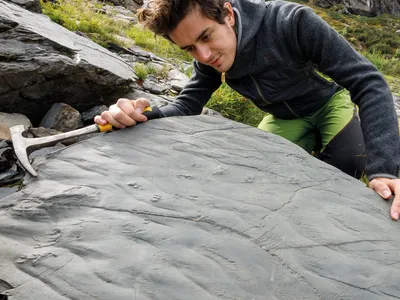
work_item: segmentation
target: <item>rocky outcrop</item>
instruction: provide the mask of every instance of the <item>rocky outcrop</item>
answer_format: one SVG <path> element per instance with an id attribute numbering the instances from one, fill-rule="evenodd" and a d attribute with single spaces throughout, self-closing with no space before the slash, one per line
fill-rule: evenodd
<path id="1" fill-rule="evenodd" d="M 109 2 L 117 6 L 121 6 L 133 11 L 135 11 L 143 5 L 143 0 L 106 0 Z"/>
<path id="2" fill-rule="evenodd" d="M 348 12 L 355 14 L 363 15 L 368 16 L 374 16 L 387 13 L 395 16 L 400 17 L 400 0 L 316 0 L 315 3 L 317 5 L 325 8 L 330 7 L 337 4 L 344 4 Z"/>
<path id="3" fill-rule="evenodd" d="M 399 17 L 400 17 L 400 0 L 373 0 L 373 9 L 377 14 L 381 14 L 386 13 Z"/>
<path id="4" fill-rule="evenodd" d="M 341 4 L 342 2 L 342 0 L 314 0 L 314 4 L 321 7 L 326 8 L 328 8 L 334 5 Z"/>
<path id="5" fill-rule="evenodd" d="M 314 158 L 300 148 L 277 136 L 220 117 L 192 116 L 160 119 L 90 139 L 48 155 L 46 159 L 36 159 L 33 165 L 40 175 L 37 179 L 25 178 L 24 189 L 0 200 L 0 295 L 8 296 L 8 300 L 43 299 L 56 300 L 75 299 L 120 300 L 171 299 L 179 300 L 230 299 L 278 300 L 313 299 L 391 300 L 399 297 L 400 259 L 398 252 L 400 245 L 399 224 L 389 218 L 389 204 L 361 182 Z"/>
<path id="6" fill-rule="evenodd" d="M 347 9 L 350 13 L 369 16 L 373 16 L 377 15 L 375 4 L 373 0 L 343 0 L 343 3 Z"/>
<path id="7" fill-rule="evenodd" d="M 42 13 L 42 9 L 40 4 L 40 0 L 9 0 L 9 2 L 11 2 L 20 6 L 23 7 L 23 8 L 36 13 Z"/>
<path id="8" fill-rule="evenodd" d="M 80 111 L 86 110 L 96 105 L 104 104 L 109 105 L 128 91 L 131 85 L 137 78 L 131 66 L 115 54 L 87 39 L 71 32 L 49 20 L 46 16 L 30 12 L 16 5 L 0 0 L 0 96 L 2 100 L 0 104 L 0 112 L 25 113 L 32 122 L 37 124 L 52 105 L 58 102 L 69 104 Z"/>

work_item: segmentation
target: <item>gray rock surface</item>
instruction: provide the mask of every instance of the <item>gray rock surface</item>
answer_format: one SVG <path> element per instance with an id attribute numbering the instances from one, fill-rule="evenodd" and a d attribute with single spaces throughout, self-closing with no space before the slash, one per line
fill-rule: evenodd
<path id="1" fill-rule="evenodd" d="M 395 95 L 393 95 L 394 104 L 396 112 L 399 118 L 400 118 L 400 97 L 399 97 Z"/>
<path id="2" fill-rule="evenodd" d="M 148 76 L 147 77 L 143 83 L 143 87 L 146 91 L 147 90 L 153 94 L 160 94 L 164 92 L 168 89 L 168 86 L 158 83 L 157 79 L 152 78 L 154 77 Z"/>
<path id="3" fill-rule="evenodd" d="M 40 0 L 9 0 L 9 1 L 22 7 L 24 7 L 23 8 L 36 13 L 42 13 L 41 4 L 40 5 Z"/>
<path id="4" fill-rule="evenodd" d="M 56 152 L 33 163 L 40 177 L 34 179 L 26 177 L 24 189 L 0 200 L 0 294 L 7 295 L 9 300 L 26 299 L 56 300 L 75 299 L 256 299 L 400 299 L 399 223 L 390 220 L 388 204 L 360 182 L 317 160 L 298 147 L 277 136 L 218 117 L 198 116 L 157 119 L 131 128 L 102 135 Z"/>
<path id="5" fill-rule="evenodd" d="M 343 0 L 314 0 L 314 4 L 321 7 L 326 8 L 328 8 L 334 5 L 341 4 Z"/>
<path id="6" fill-rule="evenodd" d="M 188 82 L 189 81 L 189 77 L 185 74 L 179 71 L 179 70 L 174 69 L 168 72 L 168 78 L 170 79 L 170 83 L 173 89 L 177 90 L 178 92 L 182 91 L 185 86 Z"/>
<path id="7" fill-rule="evenodd" d="M 343 3 L 347 9 L 350 13 L 368 16 L 373 16 L 377 15 L 376 5 L 373 4 L 375 4 L 373 0 L 343 0 Z"/>
<path id="8" fill-rule="evenodd" d="M 115 5 L 124 7 L 129 9 L 135 11 L 143 5 L 143 0 L 107 0 L 110 2 L 114 4 Z"/>
<path id="9" fill-rule="evenodd" d="M 87 110 L 96 105 L 111 104 L 128 90 L 130 84 L 137 78 L 131 67 L 121 58 L 91 41 L 72 32 L 53 22 L 46 16 L 30 12 L 18 6 L 4 0 L 0 0 L 0 55 L 1 59 L 0 64 L 1 73 L 0 82 L 0 96 L 2 100 L 0 104 L 0 112 L 26 113 L 34 125 L 38 123 L 53 103 L 60 102 L 68 104 L 81 111 Z"/>

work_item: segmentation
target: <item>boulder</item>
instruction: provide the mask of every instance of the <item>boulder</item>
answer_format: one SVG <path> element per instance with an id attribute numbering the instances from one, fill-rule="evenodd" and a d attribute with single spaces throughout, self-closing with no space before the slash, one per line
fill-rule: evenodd
<path id="1" fill-rule="evenodd" d="M 87 39 L 72 32 L 53 22 L 46 16 L 30 12 L 18 6 L 6 1 L 0 0 L 0 51 L 2 75 L 0 79 L 0 96 L 2 100 L 0 104 L 0 111 L 26 114 L 35 126 L 36 126 L 54 103 L 61 102 L 71 105 L 81 112 L 97 105 L 114 103 L 117 98 L 122 97 L 129 88 L 129 84 L 138 78 L 130 66 L 115 54 Z"/>
<path id="2" fill-rule="evenodd" d="M 74 130 L 83 126 L 83 122 L 82 122 L 80 113 L 72 107 L 64 103 L 55 103 L 51 108 L 46 114 L 42 120 L 40 124 L 41 127 L 52 129 L 63 132 Z"/>
<path id="3" fill-rule="evenodd" d="M 20 114 L 18 114 L 0 113 L 0 139 L 10 140 L 11 138 L 11 134 L 9 128 L 13 126 L 20 125 L 24 125 L 25 129 L 29 129 L 32 125 L 29 119 L 25 116 Z"/>
<path id="4" fill-rule="evenodd" d="M 129 128 L 101 135 L 55 152 L 44 159 L 36 159 L 33 165 L 38 172 L 38 178 L 25 177 L 23 189 L 0 200 L 0 294 L 10 300 L 119 299 L 202 299 L 333 299 L 372 300 L 397 299 L 400 294 L 399 223 L 389 219 L 389 204 L 361 182 L 314 158 L 298 147 L 278 136 L 215 116 L 195 116 L 157 119 Z"/>

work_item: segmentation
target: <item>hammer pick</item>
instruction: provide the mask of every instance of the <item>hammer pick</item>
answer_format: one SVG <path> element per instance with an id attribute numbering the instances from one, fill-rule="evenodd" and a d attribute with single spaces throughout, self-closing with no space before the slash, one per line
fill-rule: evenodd
<path id="1" fill-rule="evenodd" d="M 18 159 L 22 165 L 32 176 L 37 177 L 37 173 L 35 171 L 32 167 L 29 160 L 29 156 L 32 152 L 40 149 L 46 147 L 50 147 L 55 145 L 59 142 L 69 139 L 89 134 L 91 133 L 112 131 L 112 126 L 109 124 L 103 126 L 99 125 L 93 125 L 79 129 L 68 132 L 50 136 L 38 138 L 28 138 L 24 137 L 25 127 L 21 125 L 14 126 L 10 128 L 12 142 L 13 142 L 14 151 Z"/>

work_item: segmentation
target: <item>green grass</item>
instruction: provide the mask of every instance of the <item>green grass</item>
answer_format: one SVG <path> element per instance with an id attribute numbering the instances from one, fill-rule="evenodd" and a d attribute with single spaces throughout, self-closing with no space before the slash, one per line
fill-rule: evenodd
<path id="1" fill-rule="evenodd" d="M 232 120 L 246 124 L 252 126 L 257 126 L 261 121 L 265 113 L 256 107 L 252 102 L 236 92 L 231 89 L 227 84 L 223 83 L 219 89 L 214 93 L 210 100 L 207 104 L 207 107 L 219 112 L 224 116 Z"/>
<path id="2" fill-rule="evenodd" d="M 145 64 L 141 63 L 136 63 L 134 66 L 134 70 L 139 79 L 144 80 L 146 79 L 149 74 L 153 75 L 158 78 L 162 79 L 166 79 L 168 76 L 168 71 L 170 70 L 170 66 L 165 65 L 162 67 L 155 66 L 154 64 L 150 63 Z"/>
<path id="3" fill-rule="evenodd" d="M 400 76 L 400 60 L 397 58 L 393 57 L 387 58 L 381 53 L 377 51 L 374 51 L 370 52 L 362 52 L 363 55 L 380 70 L 383 74 L 387 75 L 396 76 Z M 392 86 L 392 91 L 393 89 L 397 89 L 399 88 L 397 84 Z"/>
<path id="4" fill-rule="evenodd" d="M 132 39 L 136 44 L 145 50 L 150 51 L 162 57 L 169 58 L 179 61 L 181 60 L 188 61 L 193 60 L 188 53 L 180 49 L 163 38 L 157 37 L 150 31 L 139 25 L 128 25 L 122 21 L 116 21 L 110 16 L 96 11 L 95 8 L 99 9 L 103 6 L 101 2 L 91 2 L 88 0 L 60 0 L 54 4 L 50 2 L 41 2 L 43 13 L 51 18 L 51 20 L 72 31 L 80 31 L 85 33 L 94 41 L 105 47 L 111 42 L 125 47 L 124 42 L 115 36 L 120 36 Z M 95 3 L 92 5 L 89 3 Z"/>
<path id="5" fill-rule="evenodd" d="M 95 12 L 94 8 L 90 6 L 88 1 L 82 0 L 61 0 L 54 4 L 50 2 L 41 2 L 43 13 L 50 17 L 52 21 L 53 21 L 72 31 L 80 31 L 85 33 L 94 41 L 105 47 L 110 42 L 121 44 L 123 43 L 114 36 L 119 35 L 123 35 L 124 27 L 124 23 L 121 21 L 116 21 L 109 17 L 103 14 Z M 101 4 L 97 2 L 96 6 L 99 7 Z"/>
<path id="6" fill-rule="evenodd" d="M 191 61 L 192 57 L 186 52 L 181 50 L 180 48 L 161 37 L 155 35 L 150 31 L 144 28 L 140 25 L 135 25 L 125 29 L 125 33 L 127 37 L 133 39 L 137 45 L 148 51 L 150 51 L 162 57 L 171 58 L 177 61 L 183 60 L 184 61 Z"/>
<path id="7" fill-rule="evenodd" d="M 148 73 L 147 66 L 145 64 L 141 63 L 136 63 L 134 67 L 134 70 L 136 74 L 140 80 L 145 80 L 147 77 Z"/>
<path id="8" fill-rule="evenodd" d="M 400 35 L 396 34 L 395 31 L 400 28 L 400 19 L 386 14 L 380 15 L 376 17 L 368 17 L 355 15 L 343 14 L 344 6 L 340 5 L 334 6 L 328 9 L 323 9 L 309 3 L 306 4 L 311 7 L 326 21 L 340 33 L 358 49 L 360 48 L 364 52 L 379 52 L 385 55 L 395 55 L 396 49 L 400 48 Z"/>

